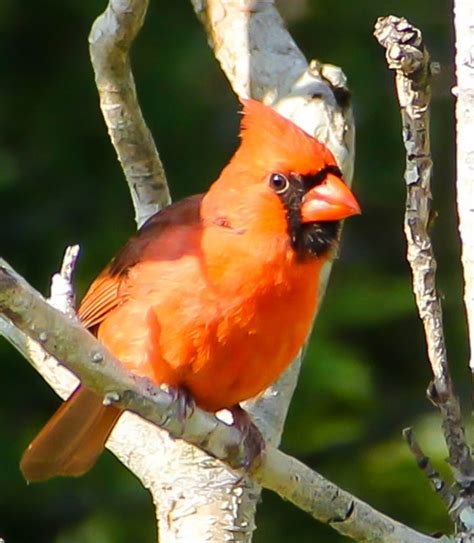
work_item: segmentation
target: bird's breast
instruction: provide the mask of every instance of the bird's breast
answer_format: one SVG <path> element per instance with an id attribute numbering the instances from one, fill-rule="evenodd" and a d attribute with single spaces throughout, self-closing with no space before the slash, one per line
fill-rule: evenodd
<path id="1" fill-rule="evenodd" d="M 215 318 L 210 318 L 201 344 L 204 348 L 198 353 L 186 378 L 186 384 L 202 407 L 212 410 L 228 407 L 258 394 L 274 382 L 295 357 L 309 333 L 316 305 L 320 270 L 322 262 L 315 258 L 298 259 L 289 245 L 287 236 L 268 236 L 263 241 L 253 235 L 240 232 L 233 232 L 229 227 L 225 233 L 219 232 L 220 240 L 213 238 L 214 232 L 203 239 L 207 258 L 205 268 L 207 290 L 215 295 Z"/>
<path id="2" fill-rule="evenodd" d="M 300 262 L 294 258 L 282 240 L 270 240 L 262 246 L 240 233 L 228 231 L 219 241 L 203 232 L 198 247 L 177 259 L 146 260 L 130 270 L 124 301 L 101 325 L 98 336 L 130 370 L 150 378 L 156 382 L 185 387 L 193 394 L 198 405 L 211 411 L 234 405 L 259 393 L 276 380 L 298 352 L 308 334 L 316 304 L 320 263 L 316 258 Z"/>

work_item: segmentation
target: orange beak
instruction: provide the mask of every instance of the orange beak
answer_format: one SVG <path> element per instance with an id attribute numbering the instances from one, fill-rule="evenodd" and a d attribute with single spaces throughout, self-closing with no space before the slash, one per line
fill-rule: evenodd
<path id="1" fill-rule="evenodd" d="M 310 190 L 306 193 L 303 199 L 301 209 L 301 219 L 303 223 L 323 221 L 329 221 L 340 220 L 353 215 L 361 213 L 360 206 L 349 188 L 340 178 L 332 174 L 328 174 L 323 182 Z"/>

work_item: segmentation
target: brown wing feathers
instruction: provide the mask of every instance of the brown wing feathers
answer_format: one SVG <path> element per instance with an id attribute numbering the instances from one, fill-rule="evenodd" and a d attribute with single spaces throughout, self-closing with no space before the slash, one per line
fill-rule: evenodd
<path id="1" fill-rule="evenodd" d="M 78 311 L 78 315 L 84 327 L 91 328 L 100 323 L 107 315 L 111 311 L 119 304 L 120 300 L 118 293 L 120 281 L 117 277 L 111 277 L 110 275 L 103 273 L 94 282 L 86 294 L 82 302 Z"/>

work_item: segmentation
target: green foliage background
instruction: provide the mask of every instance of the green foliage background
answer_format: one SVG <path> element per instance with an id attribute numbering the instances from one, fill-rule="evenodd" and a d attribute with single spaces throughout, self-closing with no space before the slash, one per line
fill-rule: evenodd
<path id="1" fill-rule="evenodd" d="M 434 196 L 438 218 L 433 232 L 439 263 L 439 288 L 443 294 L 448 347 L 458 387 L 467 394 L 466 344 L 454 192 L 453 133 L 453 38 L 450 3 L 440 0 L 363 0 L 359 2 L 327 0 L 282 1 L 292 32 L 306 55 L 342 66 L 350 79 L 357 125 L 357 160 L 354 186 L 365 213 L 347 223 L 339 260 L 312 339 L 286 428 L 283 448 L 378 508 L 419 529 L 429 532 L 449 529 L 443 510 L 408 454 L 400 430 L 411 424 L 432 458 L 440 465 L 446 453 L 441 441 L 438 418 L 423 394 L 430 377 L 422 332 L 413 304 L 402 229 L 404 198 L 404 152 L 401 145 L 399 113 L 393 90 L 393 75 L 386 70 L 383 52 L 371 35 L 376 17 L 392 13 L 406 16 L 423 30 L 426 42 L 443 71 L 433 84 L 433 149 L 435 161 Z M 3 0 L 0 4 L 0 249 L 0 253 L 40 290 L 47 293 L 50 274 L 57 269 L 65 245 L 79 241 L 83 249 L 76 282 L 81 293 L 134 229 L 133 215 L 127 189 L 101 118 L 88 55 L 87 34 L 93 20 L 105 6 L 97 0 L 45 0 L 39 5 Z M 102 543 L 154 540 L 154 522 L 149 496 L 108 452 L 90 474 L 78 480 L 56 480 L 46 484 L 26 486 L 17 467 L 22 450 L 59 402 L 38 376 L 6 342 L 0 342 L 0 534 L 7 542 Z M 174 199 L 206 189 L 236 146 L 238 104 L 208 47 L 188 1 L 154 0 L 132 55 L 142 108 L 156 139 L 168 173 Z M 345 540 L 272 494 L 265 493 L 257 518 L 256 543 L 341 541 Z"/>

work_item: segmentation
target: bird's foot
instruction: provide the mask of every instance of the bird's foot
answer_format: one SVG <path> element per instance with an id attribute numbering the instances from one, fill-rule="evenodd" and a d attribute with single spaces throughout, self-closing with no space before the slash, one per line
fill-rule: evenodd
<path id="1" fill-rule="evenodd" d="M 176 405 L 176 418 L 181 424 L 193 413 L 196 406 L 194 398 L 187 389 L 180 387 L 176 387 L 163 384 L 159 386 L 168 393 L 172 397 L 173 401 Z"/>
<path id="2" fill-rule="evenodd" d="M 242 466 L 246 471 L 250 471 L 259 464 L 266 448 L 266 443 L 260 431 L 253 421 L 248 413 L 240 405 L 236 405 L 228 409 L 232 414 L 234 426 L 241 432 L 245 453 L 244 460 Z"/>

